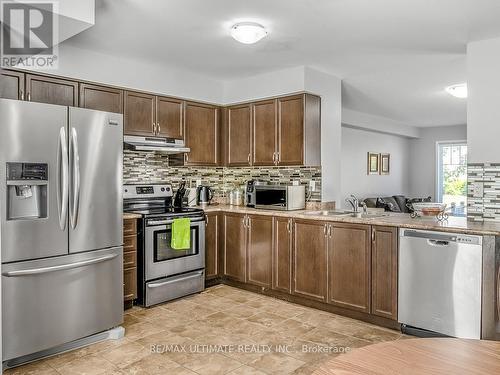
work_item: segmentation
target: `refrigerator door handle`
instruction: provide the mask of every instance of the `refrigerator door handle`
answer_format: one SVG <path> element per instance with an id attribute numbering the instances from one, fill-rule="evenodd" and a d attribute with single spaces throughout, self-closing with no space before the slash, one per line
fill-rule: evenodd
<path id="1" fill-rule="evenodd" d="M 14 277 L 34 275 L 47 273 L 66 270 L 77 268 L 104 262 L 116 258 L 119 254 L 110 254 L 102 257 L 66 264 L 54 266 L 21 270 L 15 271 L 10 271 L 2 273 L 2 276 L 10 277 Z"/>
<path id="2" fill-rule="evenodd" d="M 80 190 L 80 165 L 78 145 L 78 140 L 76 128 L 72 128 L 71 141 L 72 165 L 72 174 L 73 182 L 72 180 L 73 190 L 72 198 L 73 200 L 70 212 L 72 230 L 76 228 L 78 221 L 79 210 Z"/>
<path id="3" fill-rule="evenodd" d="M 59 226 L 63 232 L 66 228 L 68 209 L 68 187 L 69 183 L 68 170 L 69 166 L 67 145 L 66 142 L 66 133 L 64 126 L 60 128 L 58 144 L 57 159 L 57 199 L 59 215 Z"/>

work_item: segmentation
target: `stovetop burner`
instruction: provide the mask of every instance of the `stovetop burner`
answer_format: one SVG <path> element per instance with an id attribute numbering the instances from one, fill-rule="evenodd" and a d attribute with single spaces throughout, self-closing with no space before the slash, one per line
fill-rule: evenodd
<path id="1" fill-rule="evenodd" d="M 181 208 L 171 207 L 158 207 L 148 208 L 144 207 L 139 209 L 129 208 L 125 208 L 124 211 L 128 213 L 134 213 L 139 214 L 145 216 L 179 216 L 187 214 L 195 214 L 200 213 L 201 215 L 204 211 L 202 209 L 185 207 Z"/>

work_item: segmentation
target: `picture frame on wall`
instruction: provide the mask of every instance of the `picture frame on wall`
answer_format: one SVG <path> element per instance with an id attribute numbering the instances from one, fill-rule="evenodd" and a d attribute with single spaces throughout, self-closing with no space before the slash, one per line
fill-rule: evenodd
<path id="1" fill-rule="evenodd" d="M 380 174 L 383 175 L 389 175 L 390 173 L 390 154 L 388 153 L 381 153 L 380 156 Z"/>
<path id="2" fill-rule="evenodd" d="M 380 153 L 368 152 L 367 161 L 367 173 L 368 175 L 379 174 L 380 168 Z"/>

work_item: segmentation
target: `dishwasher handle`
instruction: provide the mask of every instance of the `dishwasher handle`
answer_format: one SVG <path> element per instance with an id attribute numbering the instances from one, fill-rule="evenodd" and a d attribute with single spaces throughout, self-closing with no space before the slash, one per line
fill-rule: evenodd
<path id="1" fill-rule="evenodd" d="M 448 241 L 440 240 L 428 239 L 427 241 L 429 245 L 439 247 L 445 247 L 450 245 L 450 242 Z"/>

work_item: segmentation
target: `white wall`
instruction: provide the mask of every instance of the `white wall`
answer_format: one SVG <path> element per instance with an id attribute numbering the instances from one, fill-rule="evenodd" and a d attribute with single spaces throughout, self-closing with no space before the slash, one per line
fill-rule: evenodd
<path id="1" fill-rule="evenodd" d="M 425 128 L 420 128 L 420 138 L 416 139 L 411 142 L 410 153 L 411 166 L 410 181 L 410 195 L 413 197 L 422 197 L 431 196 L 436 199 L 436 169 L 437 165 L 436 152 L 436 144 L 440 141 L 463 141 L 468 139 L 467 125 L 458 125 L 456 126 L 448 126 Z"/>
<path id="2" fill-rule="evenodd" d="M 467 49 L 467 70 L 468 88 L 467 111 L 468 162 L 478 163 L 490 162 L 500 162 L 499 142 L 500 138 L 500 64 L 500 38 L 468 43 Z"/>
<path id="3" fill-rule="evenodd" d="M 409 168 L 410 164 L 409 151 L 411 139 L 404 137 L 357 129 L 342 125 L 341 184 L 342 197 L 341 206 L 348 207 L 345 203 L 345 198 L 352 194 L 360 198 L 398 195 L 400 194 L 407 195 L 409 191 Z M 369 152 L 390 153 L 390 175 L 367 175 L 367 153 Z"/>
<path id="4" fill-rule="evenodd" d="M 201 101 L 219 104 L 223 102 L 223 82 L 190 72 L 166 66 L 143 60 L 136 60 L 132 58 L 122 59 L 73 47 L 63 43 L 59 48 L 59 69 L 45 72 L 58 75 L 136 89 Z"/>

